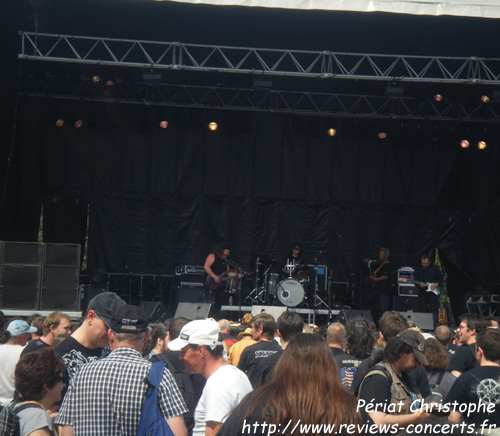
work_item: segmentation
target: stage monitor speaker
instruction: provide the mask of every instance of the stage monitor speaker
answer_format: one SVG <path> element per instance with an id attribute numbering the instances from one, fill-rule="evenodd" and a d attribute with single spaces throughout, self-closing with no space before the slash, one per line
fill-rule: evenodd
<path id="1" fill-rule="evenodd" d="M 48 243 L 44 244 L 44 264 L 47 265 L 73 266 L 78 267 L 80 266 L 80 244 L 68 244 Z"/>
<path id="2" fill-rule="evenodd" d="M 76 311 L 80 310 L 79 270 L 79 267 L 51 266 L 44 266 L 42 273 L 43 277 L 42 294 L 40 305 L 40 310 L 63 311 Z"/>
<path id="3" fill-rule="evenodd" d="M 407 312 L 411 311 L 415 312 L 418 311 L 419 301 L 418 297 L 410 296 L 404 296 L 398 295 L 393 297 L 393 306 L 394 310 L 403 312 Z"/>
<path id="4" fill-rule="evenodd" d="M 0 263 L 5 264 L 37 265 L 41 264 L 42 256 L 42 244 L 38 243 L 16 242 L 2 242 L 0 244 Z"/>
<path id="5" fill-rule="evenodd" d="M 4 309 L 33 310 L 39 310 L 40 286 L 40 273 L 41 267 L 34 265 L 2 265 L 0 269 L 0 282 L 1 296 L 0 307 Z"/>
<path id="6" fill-rule="evenodd" d="M 167 319 L 171 317 L 164 305 L 160 302 L 148 301 L 144 301 L 140 304 L 140 308 L 144 310 L 148 315 L 152 323 L 164 323 Z"/>
<path id="7" fill-rule="evenodd" d="M 206 303 L 206 291 L 204 287 L 180 286 L 176 288 L 176 301 L 180 303 Z"/>
<path id="8" fill-rule="evenodd" d="M 206 318 L 210 315 L 211 303 L 194 303 L 180 302 L 175 313 L 175 318 L 183 317 L 189 320 L 200 319 Z"/>
<path id="9" fill-rule="evenodd" d="M 254 316 L 258 315 L 262 313 L 266 313 L 272 315 L 276 321 L 283 312 L 287 311 L 287 307 L 281 306 L 271 306 L 253 305 L 251 310 L 251 314 Z"/>
<path id="10" fill-rule="evenodd" d="M 400 312 L 408 321 L 413 321 L 417 327 L 421 330 L 430 332 L 434 330 L 433 316 L 431 313 L 415 312 Z"/>
<path id="11" fill-rule="evenodd" d="M 360 310 L 346 309 L 342 309 L 338 314 L 335 319 L 336 322 L 340 322 L 345 326 L 349 320 L 353 318 L 364 318 L 373 323 L 372 313 L 368 310 Z"/>

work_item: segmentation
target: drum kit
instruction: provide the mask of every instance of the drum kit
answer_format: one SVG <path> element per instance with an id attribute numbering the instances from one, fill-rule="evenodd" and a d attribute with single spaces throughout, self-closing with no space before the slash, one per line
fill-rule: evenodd
<path id="1" fill-rule="evenodd" d="M 321 299 L 319 295 L 316 274 L 317 265 L 307 265 L 299 261 L 292 259 L 288 259 L 284 267 L 277 261 L 262 255 L 257 255 L 255 269 L 255 287 L 245 299 L 252 304 L 256 304 L 283 305 L 289 307 L 298 307 L 302 306 L 313 307 L 318 307 L 321 305 L 328 307 L 325 301 Z M 308 297 L 313 294 L 312 298 Z"/>

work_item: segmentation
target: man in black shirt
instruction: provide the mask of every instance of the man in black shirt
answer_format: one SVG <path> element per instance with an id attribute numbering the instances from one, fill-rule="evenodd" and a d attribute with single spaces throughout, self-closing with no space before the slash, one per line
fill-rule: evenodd
<path id="1" fill-rule="evenodd" d="M 265 358 L 281 350 L 280 346 L 274 339 L 276 324 L 273 316 L 266 313 L 261 313 L 253 318 L 251 325 L 253 339 L 258 342 L 244 349 L 237 367 L 246 373 L 254 389 L 258 386 L 261 378 L 261 372 L 257 367 L 258 360 Z"/>
<path id="2" fill-rule="evenodd" d="M 421 261 L 420 266 L 416 267 L 414 271 L 415 286 L 417 289 L 419 296 L 419 311 L 422 312 L 432 313 L 435 326 L 438 320 L 438 295 L 440 294 L 443 283 L 443 275 L 437 266 L 431 265 L 431 261 L 428 255 L 425 254 L 421 256 Z"/>
<path id="3" fill-rule="evenodd" d="M 477 429 L 489 429 L 489 425 L 496 427 L 500 426 L 500 400 L 499 396 L 500 388 L 500 331 L 493 329 L 486 329 L 477 335 L 477 359 L 480 366 L 466 372 L 459 377 L 452 387 L 446 399 L 451 408 L 449 420 L 455 423 L 460 423 L 463 418 L 466 423 L 475 424 Z M 459 412 L 461 405 L 464 412 Z"/>
<path id="4" fill-rule="evenodd" d="M 369 261 L 368 264 L 370 275 L 369 274 L 370 286 L 369 291 L 374 297 L 375 304 L 374 311 L 374 319 L 378 319 L 387 311 L 391 310 L 391 300 L 392 296 L 391 281 L 391 266 L 389 260 L 390 253 L 388 248 L 382 246 L 379 251 L 379 259 L 375 261 Z"/>

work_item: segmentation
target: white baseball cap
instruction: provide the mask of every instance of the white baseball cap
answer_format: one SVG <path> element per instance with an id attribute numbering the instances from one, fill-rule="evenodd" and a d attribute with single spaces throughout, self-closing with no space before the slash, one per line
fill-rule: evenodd
<path id="1" fill-rule="evenodd" d="M 219 324 L 215 321 L 208 319 L 201 320 L 195 320 L 188 323 L 183 327 L 178 338 L 168 343 L 168 350 L 178 351 L 185 347 L 187 344 L 209 346 L 213 349 L 215 346 L 224 344 L 219 339 L 220 329 Z"/>

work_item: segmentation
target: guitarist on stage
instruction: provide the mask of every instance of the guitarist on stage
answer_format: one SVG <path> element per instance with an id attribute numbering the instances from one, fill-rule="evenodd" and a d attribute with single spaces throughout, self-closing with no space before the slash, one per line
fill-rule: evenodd
<path id="1" fill-rule="evenodd" d="M 241 275 L 231 272 L 228 264 L 226 260 L 230 253 L 230 251 L 227 247 L 226 243 L 220 243 L 214 247 L 213 252 L 208 255 L 205 262 L 204 268 L 209 277 L 207 279 L 210 290 L 214 295 L 214 311 L 216 312 L 220 311 L 220 305 L 228 303 L 228 295 L 224 290 L 226 287 L 226 283 L 223 279 L 227 276 L 232 277 L 237 275 L 241 279 Z"/>
<path id="2" fill-rule="evenodd" d="M 434 265 L 431 265 L 431 259 L 427 254 L 421 255 L 421 265 L 415 268 L 414 273 L 415 287 L 417 288 L 419 296 L 419 311 L 422 312 L 432 313 L 433 315 L 434 324 L 437 325 L 438 317 L 438 296 L 435 292 L 439 292 L 443 284 L 443 275 L 439 268 Z"/>
<path id="3" fill-rule="evenodd" d="M 385 311 L 390 311 L 392 306 L 391 302 L 392 298 L 391 277 L 391 265 L 389 261 L 390 250 L 385 247 L 381 247 L 379 251 L 379 256 L 378 260 L 368 261 L 370 288 L 370 292 L 372 295 L 372 302 L 375 298 L 375 304 L 373 308 L 375 312 L 375 318 L 379 319 Z"/>

